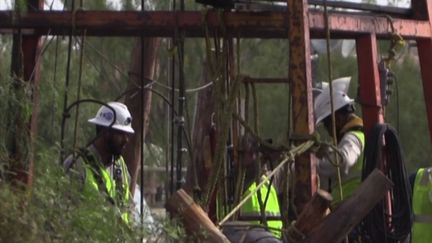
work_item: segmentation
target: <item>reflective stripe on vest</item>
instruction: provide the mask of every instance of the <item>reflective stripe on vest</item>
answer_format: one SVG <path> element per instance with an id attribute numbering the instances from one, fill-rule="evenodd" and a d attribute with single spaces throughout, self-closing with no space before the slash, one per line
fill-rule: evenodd
<path id="1" fill-rule="evenodd" d="M 257 217 L 261 218 L 260 207 L 259 201 L 257 192 L 240 208 L 240 220 L 243 215 L 247 217 L 250 216 Z M 277 194 L 275 189 L 273 185 L 270 186 L 270 192 L 265 206 L 265 214 L 270 217 L 275 216 L 280 216 L 280 209 Z M 267 220 L 267 226 L 274 236 L 280 238 L 281 234 L 280 230 L 282 227 L 282 222 L 280 218 L 276 220 Z M 261 199 L 264 201 L 267 195 L 268 189 L 269 188 L 268 184 L 266 184 L 260 188 L 259 192 L 261 193 Z M 245 192 L 244 196 L 248 195 L 256 189 L 256 184 L 254 181 Z M 254 221 L 250 221 L 251 223 L 260 224 L 259 219 Z"/>
<path id="2" fill-rule="evenodd" d="M 365 141 L 365 137 L 364 132 L 360 131 L 349 131 L 353 134 L 360 140 L 362 146 L 362 150 L 360 155 L 353 167 L 351 168 L 348 175 L 342 179 L 342 190 L 344 199 L 350 197 L 353 193 L 359 186 L 361 183 L 361 178 L 363 163 L 364 153 Z M 336 181 L 332 189 L 332 195 L 333 199 L 332 203 L 333 205 L 337 204 L 341 201 L 338 183 Z"/>
<path id="3" fill-rule="evenodd" d="M 412 230 L 412 243 L 421 243 L 432 242 L 432 167 L 425 169 L 423 168 L 419 169 L 416 175 L 413 192 L 412 205 L 414 216 L 415 214 Z"/>

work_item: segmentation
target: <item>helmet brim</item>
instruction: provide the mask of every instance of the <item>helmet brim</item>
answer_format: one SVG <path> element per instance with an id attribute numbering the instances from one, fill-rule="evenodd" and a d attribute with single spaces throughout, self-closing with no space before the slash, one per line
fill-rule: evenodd
<path id="1" fill-rule="evenodd" d="M 330 115 L 331 115 L 331 112 L 329 108 L 328 110 L 317 118 L 316 119 L 315 125 L 317 126 L 326 118 Z M 355 100 L 350 98 L 349 97 L 346 101 L 346 103 L 340 104 L 335 106 L 334 109 L 335 112 L 341 108 L 347 105 L 351 105 L 355 103 Z"/>
<path id="2" fill-rule="evenodd" d="M 126 133 L 134 134 L 134 131 L 132 127 L 130 126 L 124 126 L 116 124 L 115 124 L 111 126 L 111 128 L 121 131 L 128 132 Z M 106 127 L 110 127 L 110 123 L 101 122 L 101 121 L 95 118 L 91 118 L 93 119 L 89 119 L 88 122 L 93 124 Z"/>

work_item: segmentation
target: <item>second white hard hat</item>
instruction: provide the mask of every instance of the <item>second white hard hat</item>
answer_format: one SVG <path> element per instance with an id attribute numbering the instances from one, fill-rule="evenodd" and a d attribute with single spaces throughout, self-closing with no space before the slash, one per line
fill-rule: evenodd
<path id="1" fill-rule="evenodd" d="M 93 124 L 108 127 L 112 124 L 111 128 L 122 131 L 129 133 L 135 133 L 131 125 L 132 121 L 132 118 L 127 106 L 122 103 L 118 102 L 109 102 L 108 107 L 104 105 L 100 108 L 94 118 L 87 120 Z M 115 122 L 113 124 L 114 117 L 115 116 Z M 112 109 L 108 108 L 111 107 Z"/>
<path id="2" fill-rule="evenodd" d="M 350 98 L 347 94 L 351 78 L 352 77 L 344 77 L 332 81 L 333 93 L 333 98 L 334 112 L 341 108 L 347 105 L 353 104 L 354 100 Z M 329 85 L 323 84 L 322 86 L 323 88 L 320 94 L 315 98 L 314 105 L 315 124 L 318 124 L 328 116 L 331 114 L 331 110 L 330 89 Z"/>

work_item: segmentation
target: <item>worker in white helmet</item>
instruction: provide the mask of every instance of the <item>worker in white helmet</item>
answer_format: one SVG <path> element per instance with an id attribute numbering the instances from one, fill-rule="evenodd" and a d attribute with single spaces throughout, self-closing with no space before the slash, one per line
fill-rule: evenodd
<path id="1" fill-rule="evenodd" d="M 332 81 L 333 93 L 333 102 L 337 143 L 337 153 L 330 146 L 316 154 L 319 159 L 317 168 L 320 178 L 320 184 L 321 188 L 330 190 L 334 199 L 334 205 L 341 201 L 341 195 L 338 184 L 336 161 L 336 153 L 339 154 L 339 167 L 341 175 L 342 191 L 343 198 L 349 197 L 361 182 L 361 174 L 363 157 L 363 153 L 365 145 L 365 138 L 363 130 L 363 120 L 354 113 L 354 100 L 350 98 L 347 93 L 351 77 L 345 77 Z M 333 124 L 331 110 L 331 103 L 330 88 L 328 85 L 324 85 L 315 99 L 314 106 L 315 119 L 316 125 L 324 124 L 326 131 L 333 137 Z"/>
<path id="2" fill-rule="evenodd" d="M 97 193 L 101 193 L 115 206 L 119 209 L 119 215 L 125 223 L 129 224 L 130 220 L 129 210 L 131 206 L 132 199 L 129 189 L 129 184 L 130 178 L 127 167 L 121 155 L 121 153 L 129 140 L 129 136 L 135 132 L 131 126 L 132 118 L 130 113 L 125 104 L 118 102 L 109 102 L 109 104 L 101 106 L 94 118 L 87 121 L 96 125 L 96 129 L 97 137 L 87 148 L 81 149 L 77 155 L 68 157 L 64 162 L 64 167 L 67 173 L 80 181 L 83 186 L 83 193 L 84 197 L 92 197 Z"/>

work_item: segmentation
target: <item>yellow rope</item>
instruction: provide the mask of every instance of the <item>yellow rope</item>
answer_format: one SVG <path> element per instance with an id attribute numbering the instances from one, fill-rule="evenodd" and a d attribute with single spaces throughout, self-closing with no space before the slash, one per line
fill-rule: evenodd
<path id="1" fill-rule="evenodd" d="M 246 202 L 248 200 L 266 183 L 267 183 L 272 176 L 273 176 L 288 162 L 292 163 L 294 160 L 295 156 L 296 156 L 305 152 L 311 148 L 315 143 L 315 141 L 311 140 L 309 140 L 293 148 L 285 154 L 285 158 L 280 162 L 276 168 L 265 177 L 261 181 L 256 187 L 254 190 L 253 190 L 242 199 L 238 205 L 221 220 L 218 224 L 219 227 L 226 223 L 228 219 L 230 219 Z"/>
<path id="2" fill-rule="evenodd" d="M 326 43 L 328 67 L 328 74 L 330 94 L 330 98 L 332 126 L 332 133 L 333 143 L 336 147 L 338 143 L 337 139 L 336 128 L 335 114 L 333 98 L 332 74 L 331 58 L 330 51 L 330 34 L 329 21 L 328 23 L 329 18 L 327 8 L 327 0 L 325 0 L 324 3 L 325 29 L 326 27 Z M 340 163 L 338 154 L 336 154 L 335 159 L 335 163 L 337 171 L 338 187 L 339 187 L 340 197 L 342 201 L 343 199 L 342 180 L 341 178 Z"/>

